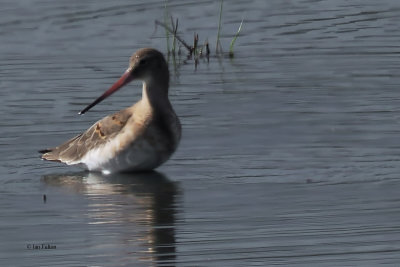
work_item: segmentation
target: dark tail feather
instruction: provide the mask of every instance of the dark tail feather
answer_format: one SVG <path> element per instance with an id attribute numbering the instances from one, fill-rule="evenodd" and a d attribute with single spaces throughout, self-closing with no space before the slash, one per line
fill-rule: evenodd
<path id="1" fill-rule="evenodd" d="M 42 154 L 44 154 L 52 151 L 52 149 L 45 149 L 37 151 Z"/>
<path id="2" fill-rule="evenodd" d="M 43 150 L 37 151 L 42 154 L 40 157 L 42 160 L 46 160 L 51 161 L 61 162 L 62 161 L 58 158 L 58 154 L 56 151 L 54 154 L 54 149 L 45 149 Z"/>

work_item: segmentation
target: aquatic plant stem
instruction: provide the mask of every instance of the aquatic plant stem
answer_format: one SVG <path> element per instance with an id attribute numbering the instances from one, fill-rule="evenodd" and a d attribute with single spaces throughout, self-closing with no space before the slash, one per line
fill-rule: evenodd
<path id="1" fill-rule="evenodd" d="M 165 0 L 164 18 L 164 22 L 166 25 L 167 21 L 169 15 L 168 8 L 168 0 Z M 170 35 L 169 31 L 165 28 L 166 38 L 167 45 L 167 49 L 168 53 L 170 53 L 170 49 L 169 36 Z"/>
<path id="2" fill-rule="evenodd" d="M 229 55 L 231 57 L 233 57 L 233 48 L 236 41 L 241 31 L 244 19 L 243 18 L 239 26 L 238 30 L 235 35 L 230 44 Z"/>
<path id="3" fill-rule="evenodd" d="M 223 4 L 223 0 L 221 0 L 220 5 L 219 19 L 217 35 L 216 48 L 216 53 L 220 52 L 218 51 L 222 52 L 222 47 L 220 43 L 220 34 L 221 28 L 222 14 Z"/>
<path id="4" fill-rule="evenodd" d="M 168 27 L 167 24 L 165 24 L 157 20 L 155 21 L 156 25 L 159 25 L 163 27 L 172 34 L 173 34 L 174 38 L 177 40 L 191 53 L 193 48 L 186 43 L 183 39 L 178 36 L 176 32 L 177 28 L 174 30 Z"/>

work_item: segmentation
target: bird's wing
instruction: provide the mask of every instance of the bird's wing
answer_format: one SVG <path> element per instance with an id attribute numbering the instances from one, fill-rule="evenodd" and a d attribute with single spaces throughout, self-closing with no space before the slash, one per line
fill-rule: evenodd
<path id="1" fill-rule="evenodd" d="M 59 146 L 50 149 L 46 149 L 38 152 L 43 153 L 41 157 L 46 160 L 53 161 L 63 162 L 69 165 L 79 163 L 80 159 L 89 151 L 94 148 L 99 147 L 105 144 L 121 132 L 120 131 L 125 127 L 127 121 L 133 116 L 133 112 L 129 107 L 112 115 L 107 116 L 94 124 L 89 129 Z"/>

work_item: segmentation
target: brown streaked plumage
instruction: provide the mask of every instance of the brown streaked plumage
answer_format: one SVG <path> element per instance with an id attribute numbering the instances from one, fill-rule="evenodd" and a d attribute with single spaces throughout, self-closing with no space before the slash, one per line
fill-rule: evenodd
<path id="1" fill-rule="evenodd" d="M 132 106 L 114 114 L 105 117 L 94 124 L 88 130 L 57 147 L 40 151 L 44 160 L 62 162 L 70 165 L 80 165 L 89 170 L 100 171 L 106 173 L 126 171 L 138 171 L 154 169 L 166 161 L 177 148 L 181 134 L 180 122 L 173 109 L 168 98 L 169 75 L 168 66 L 162 54 L 155 49 L 145 48 L 137 51 L 131 58 L 129 68 L 113 86 L 80 113 L 84 113 L 126 84 L 133 80 L 138 79 L 143 80 L 142 99 Z"/>

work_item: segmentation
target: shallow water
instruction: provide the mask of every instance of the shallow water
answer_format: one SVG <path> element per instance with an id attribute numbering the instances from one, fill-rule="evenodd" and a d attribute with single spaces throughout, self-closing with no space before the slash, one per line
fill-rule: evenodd
<path id="1" fill-rule="evenodd" d="M 398 1 L 225 1 L 223 12 L 222 44 L 225 52 L 242 18 L 246 20 L 236 44 L 234 59 L 211 57 L 209 62 L 201 60 L 196 70 L 193 60 L 170 57 L 171 82 L 170 97 L 183 125 L 183 137 L 179 148 L 172 159 L 153 173 L 103 176 L 81 172 L 77 169 L 39 160 L 37 150 L 56 145 L 85 129 L 99 118 L 129 105 L 140 98 L 140 83 L 128 86 L 83 116 L 77 116 L 78 112 L 111 85 L 127 67 L 129 56 L 138 48 L 150 46 L 166 52 L 164 32 L 159 26 L 155 31 L 154 19 L 163 19 L 165 1 L 3 1 L 0 15 L 0 76 L 0 144 L 1 148 L 0 183 L 0 266 L 249 266 L 376 266 L 382 264 L 394 266 L 400 262 L 399 142 L 400 98 L 399 92 L 400 8 Z M 169 11 L 179 19 L 180 34 L 190 42 L 195 30 L 203 41 L 208 38 L 214 50 L 219 4 L 213 1 L 169 1 Z M 30 249 L 32 245 L 51 244 L 55 249 Z"/>

